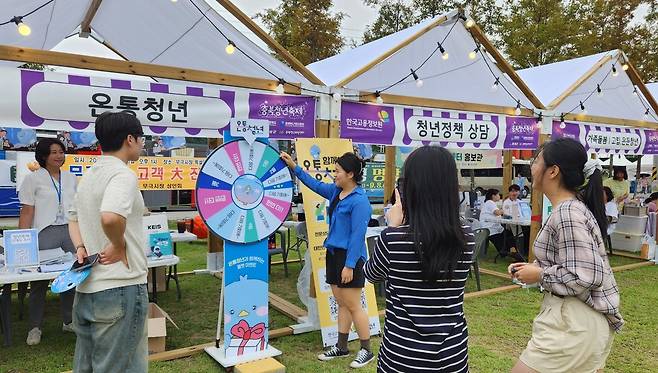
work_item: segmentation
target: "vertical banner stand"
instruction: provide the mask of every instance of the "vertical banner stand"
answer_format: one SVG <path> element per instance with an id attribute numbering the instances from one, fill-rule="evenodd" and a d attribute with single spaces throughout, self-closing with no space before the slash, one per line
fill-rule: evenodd
<path id="1" fill-rule="evenodd" d="M 269 132 L 269 120 L 237 120 L 231 120 L 231 130 L 224 133 L 224 144 L 210 154 L 201 169 L 196 188 L 198 210 L 209 229 L 224 240 L 224 267 L 219 304 L 215 345 L 204 350 L 225 368 L 253 361 L 280 355 L 281 351 L 269 345 L 268 238 L 283 224 L 290 210 L 293 190 L 291 174 L 275 149 L 267 144 L 266 139 Z M 263 137 L 266 141 L 255 141 Z"/>

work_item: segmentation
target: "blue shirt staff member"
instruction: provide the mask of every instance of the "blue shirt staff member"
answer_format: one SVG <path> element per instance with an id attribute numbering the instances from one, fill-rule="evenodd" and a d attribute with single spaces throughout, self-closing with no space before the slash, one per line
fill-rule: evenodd
<path id="1" fill-rule="evenodd" d="M 335 358 L 349 356 L 348 343 L 348 336 L 353 321 L 361 342 L 361 348 L 350 365 L 353 368 L 359 368 L 368 364 L 374 357 L 370 348 L 370 335 L 368 314 L 361 306 L 361 292 L 365 285 L 364 264 L 367 258 L 365 236 L 372 209 L 364 190 L 359 185 L 363 178 L 364 161 L 353 153 L 346 153 L 336 161 L 335 181 L 333 184 L 320 182 L 300 168 L 287 153 L 282 152 L 281 157 L 302 183 L 318 194 L 330 201 L 328 210 L 329 232 L 324 244 L 327 249 L 326 256 L 326 282 L 331 285 L 332 292 L 338 305 L 338 344 L 317 356 L 320 360 L 327 361 Z"/>

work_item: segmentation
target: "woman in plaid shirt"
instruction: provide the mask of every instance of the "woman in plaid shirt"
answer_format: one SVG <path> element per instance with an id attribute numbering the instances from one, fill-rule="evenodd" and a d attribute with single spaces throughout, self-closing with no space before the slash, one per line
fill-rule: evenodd
<path id="1" fill-rule="evenodd" d="M 533 187 L 542 192 L 549 198 L 554 208 L 546 223 L 541 229 L 534 244 L 535 262 L 531 264 L 525 263 L 515 263 L 509 266 L 510 275 L 525 283 L 539 283 L 545 292 L 544 298 L 539 315 L 534 319 L 532 337 L 511 373 L 538 372 L 595 372 L 603 369 L 611 348 L 615 332 L 621 329 L 623 322 L 619 309 L 620 300 L 618 288 L 608 261 L 602 237 L 607 228 L 600 163 L 589 159 L 584 147 L 575 140 L 563 138 L 548 143 L 541 149 L 532 165 Z"/>

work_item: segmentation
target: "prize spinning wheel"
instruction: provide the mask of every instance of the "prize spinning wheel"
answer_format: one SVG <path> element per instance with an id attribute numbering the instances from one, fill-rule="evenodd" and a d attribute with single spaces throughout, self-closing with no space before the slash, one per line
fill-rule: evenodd
<path id="1" fill-rule="evenodd" d="M 197 181 L 196 192 L 198 211 L 210 230 L 225 240 L 237 243 L 251 243 L 265 239 L 278 230 L 285 220 L 290 210 L 293 193 L 293 184 L 291 174 L 286 165 L 279 157 L 279 153 L 271 146 L 257 141 L 250 145 L 246 140 L 236 140 L 224 144 L 212 152 L 203 164 Z"/>

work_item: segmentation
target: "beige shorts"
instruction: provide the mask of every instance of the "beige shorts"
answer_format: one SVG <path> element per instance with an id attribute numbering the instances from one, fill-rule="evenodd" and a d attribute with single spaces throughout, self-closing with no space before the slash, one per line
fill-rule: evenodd
<path id="1" fill-rule="evenodd" d="M 569 297 L 561 298 L 548 293 L 544 297 L 540 312 L 533 322 L 532 338 L 519 358 L 525 365 L 541 373 L 557 373 L 562 372 L 579 373 L 594 372 L 605 367 L 605 363 L 611 349 L 614 336 L 614 331 L 609 325 L 606 317 L 575 297 Z"/>

